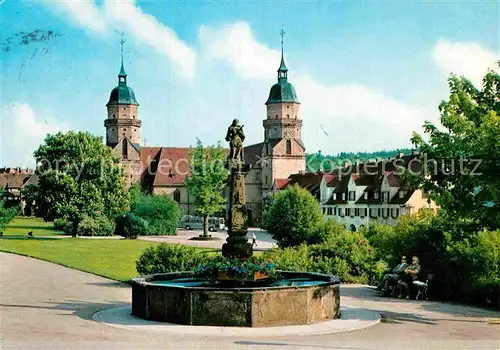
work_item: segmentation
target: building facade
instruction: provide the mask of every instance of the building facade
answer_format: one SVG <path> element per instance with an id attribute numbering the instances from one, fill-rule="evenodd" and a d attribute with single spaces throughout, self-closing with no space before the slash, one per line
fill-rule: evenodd
<path id="1" fill-rule="evenodd" d="M 348 230 L 355 231 L 364 228 L 369 228 L 374 221 L 394 226 L 401 215 L 416 213 L 419 209 L 428 208 L 437 211 L 437 205 L 428 199 L 421 190 L 408 188 L 401 177 L 401 169 L 410 170 L 418 174 L 420 170 L 420 162 L 418 153 L 408 156 L 401 155 L 397 158 L 375 162 L 358 164 L 352 166 L 339 169 L 331 173 L 315 173 L 295 174 L 286 179 L 280 179 L 273 184 L 273 193 L 284 189 L 291 185 L 297 184 L 312 193 L 319 201 L 324 216 L 328 219 L 333 219 L 342 223 Z"/>
<path id="2" fill-rule="evenodd" d="M 184 182 L 189 173 L 189 147 L 149 147 L 140 145 L 140 135 L 142 124 L 139 118 L 139 106 L 133 90 L 127 83 L 127 76 L 123 64 L 123 53 L 118 78 L 118 85 L 112 90 L 107 105 L 107 117 L 104 123 L 106 130 L 106 143 L 121 160 L 128 186 L 139 182 L 144 190 L 152 194 L 168 194 L 177 202 L 185 214 L 194 214 L 194 199 L 189 194 Z M 261 222 L 263 199 L 271 193 L 273 184 L 276 179 L 286 178 L 290 175 L 305 171 L 306 164 L 304 144 L 302 140 L 302 121 L 300 113 L 300 104 L 294 86 L 288 81 L 288 70 L 286 66 L 282 46 L 281 61 L 278 70 L 278 82 L 271 87 L 266 103 L 266 114 L 263 119 L 263 142 L 244 147 L 244 160 L 252 167 L 245 177 L 246 195 L 250 225 L 258 226 Z"/>

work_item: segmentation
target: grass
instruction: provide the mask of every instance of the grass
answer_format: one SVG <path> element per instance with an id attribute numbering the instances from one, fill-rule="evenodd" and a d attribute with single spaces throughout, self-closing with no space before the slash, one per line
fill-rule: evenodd
<path id="1" fill-rule="evenodd" d="M 141 253 L 147 248 L 158 243 L 135 240 L 115 240 L 99 239 L 101 240 L 70 238 L 63 239 L 37 238 L 29 239 L 0 239 L 0 251 L 19 254 L 37 258 L 112 279 L 125 282 L 138 275 L 135 266 L 135 262 Z"/>
<path id="2" fill-rule="evenodd" d="M 44 222 L 41 218 L 23 217 L 16 217 L 6 228 L 4 232 L 4 236 L 9 236 L 26 237 L 28 232 L 32 231 L 34 236 L 49 236 L 64 235 L 64 232 L 54 230 L 53 223 L 49 222 Z"/>

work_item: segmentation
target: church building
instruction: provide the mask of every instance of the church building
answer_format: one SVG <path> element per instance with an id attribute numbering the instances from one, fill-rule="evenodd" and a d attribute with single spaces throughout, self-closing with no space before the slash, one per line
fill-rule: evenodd
<path id="1" fill-rule="evenodd" d="M 111 92 L 107 106 L 107 118 L 104 123 L 106 130 L 106 143 L 120 159 L 123 165 L 128 187 L 135 183 L 140 183 L 143 189 L 152 194 L 168 194 L 178 203 L 185 214 L 194 214 L 193 198 L 188 192 L 184 183 L 185 177 L 189 175 L 189 147 L 155 147 L 141 146 L 140 141 L 141 121 L 139 117 L 139 104 L 132 89 L 128 84 L 123 62 L 123 40 L 121 67 L 118 77 L 118 85 Z M 275 180 L 288 178 L 292 174 L 303 173 L 306 168 L 305 148 L 302 139 L 302 121 L 300 113 L 300 105 L 294 86 L 288 81 L 288 72 L 283 53 L 283 32 L 282 32 L 280 65 L 277 71 L 277 83 L 272 86 L 266 103 L 266 114 L 263 120 L 263 142 L 244 147 L 244 160 L 252 168 L 245 177 L 247 205 L 249 210 L 250 225 L 259 226 L 262 219 L 262 202 L 272 191 Z M 228 122 L 234 118 L 228 115 Z"/>

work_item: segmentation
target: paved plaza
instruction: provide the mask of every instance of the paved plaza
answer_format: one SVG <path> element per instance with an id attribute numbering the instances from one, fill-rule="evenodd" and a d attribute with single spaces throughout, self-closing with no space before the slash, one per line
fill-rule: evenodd
<path id="1" fill-rule="evenodd" d="M 414 301 L 380 298 L 377 293 L 369 287 L 358 285 L 346 285 L 341 287 L 341 304 L 344 309 L 360 309 L 379 313 L 383 319 L 380 323 L 365 329 L 341 333 L 310 336 L 303 335 L 243 336 L 219 336 L 215 333 L 204 335 L 123 328 L 94 321 L 94 314 L 102 310 L 129 306 L 131 299 L 130 286 L 51 263 L 12 254 L 0 253 L 1 268 L 0 311 L 0 348 L 5 349 L 238 349 L 446 349 L 500 349 L 500 325 L 488 324 L 488 319 L 500 317 L 500 313 L 473 307 L 428 301 Z"/>

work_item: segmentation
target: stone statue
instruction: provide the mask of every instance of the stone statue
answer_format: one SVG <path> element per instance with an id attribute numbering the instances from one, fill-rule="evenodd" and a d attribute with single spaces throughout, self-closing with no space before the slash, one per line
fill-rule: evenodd
<path id="1" fill-rule="evenodd" d="M 228 128 L 225 140 L 229 142 L 230 146 L 230 153 L 228 159 L 243 162 L 243 143 L 245 136 L 243 130 L 243 125 L 240 126 L 238 119 L 234 119 L 232 123 Z"/>
<path id="2" fill-rule="evenodd" d="M 230 170 L 229 185 L 228 232 L 228 237 L 223 245 L 222 250 L 223 255 L 229 257 L 245 259 L 251 256 L 253 252 L 252 247 L 248 242 L 247 236 L 248 216 L 245 194 L 245 175 L 249 170 L 249 165 L 243 164 L 243 142 L 245 138 L 243 131 L 243 126 L 240 126 L 237 119 L 234 119 L 227 131 L 226 138 L 230 145 L 230 152 L 228 159 L 227 166 Z"/>

